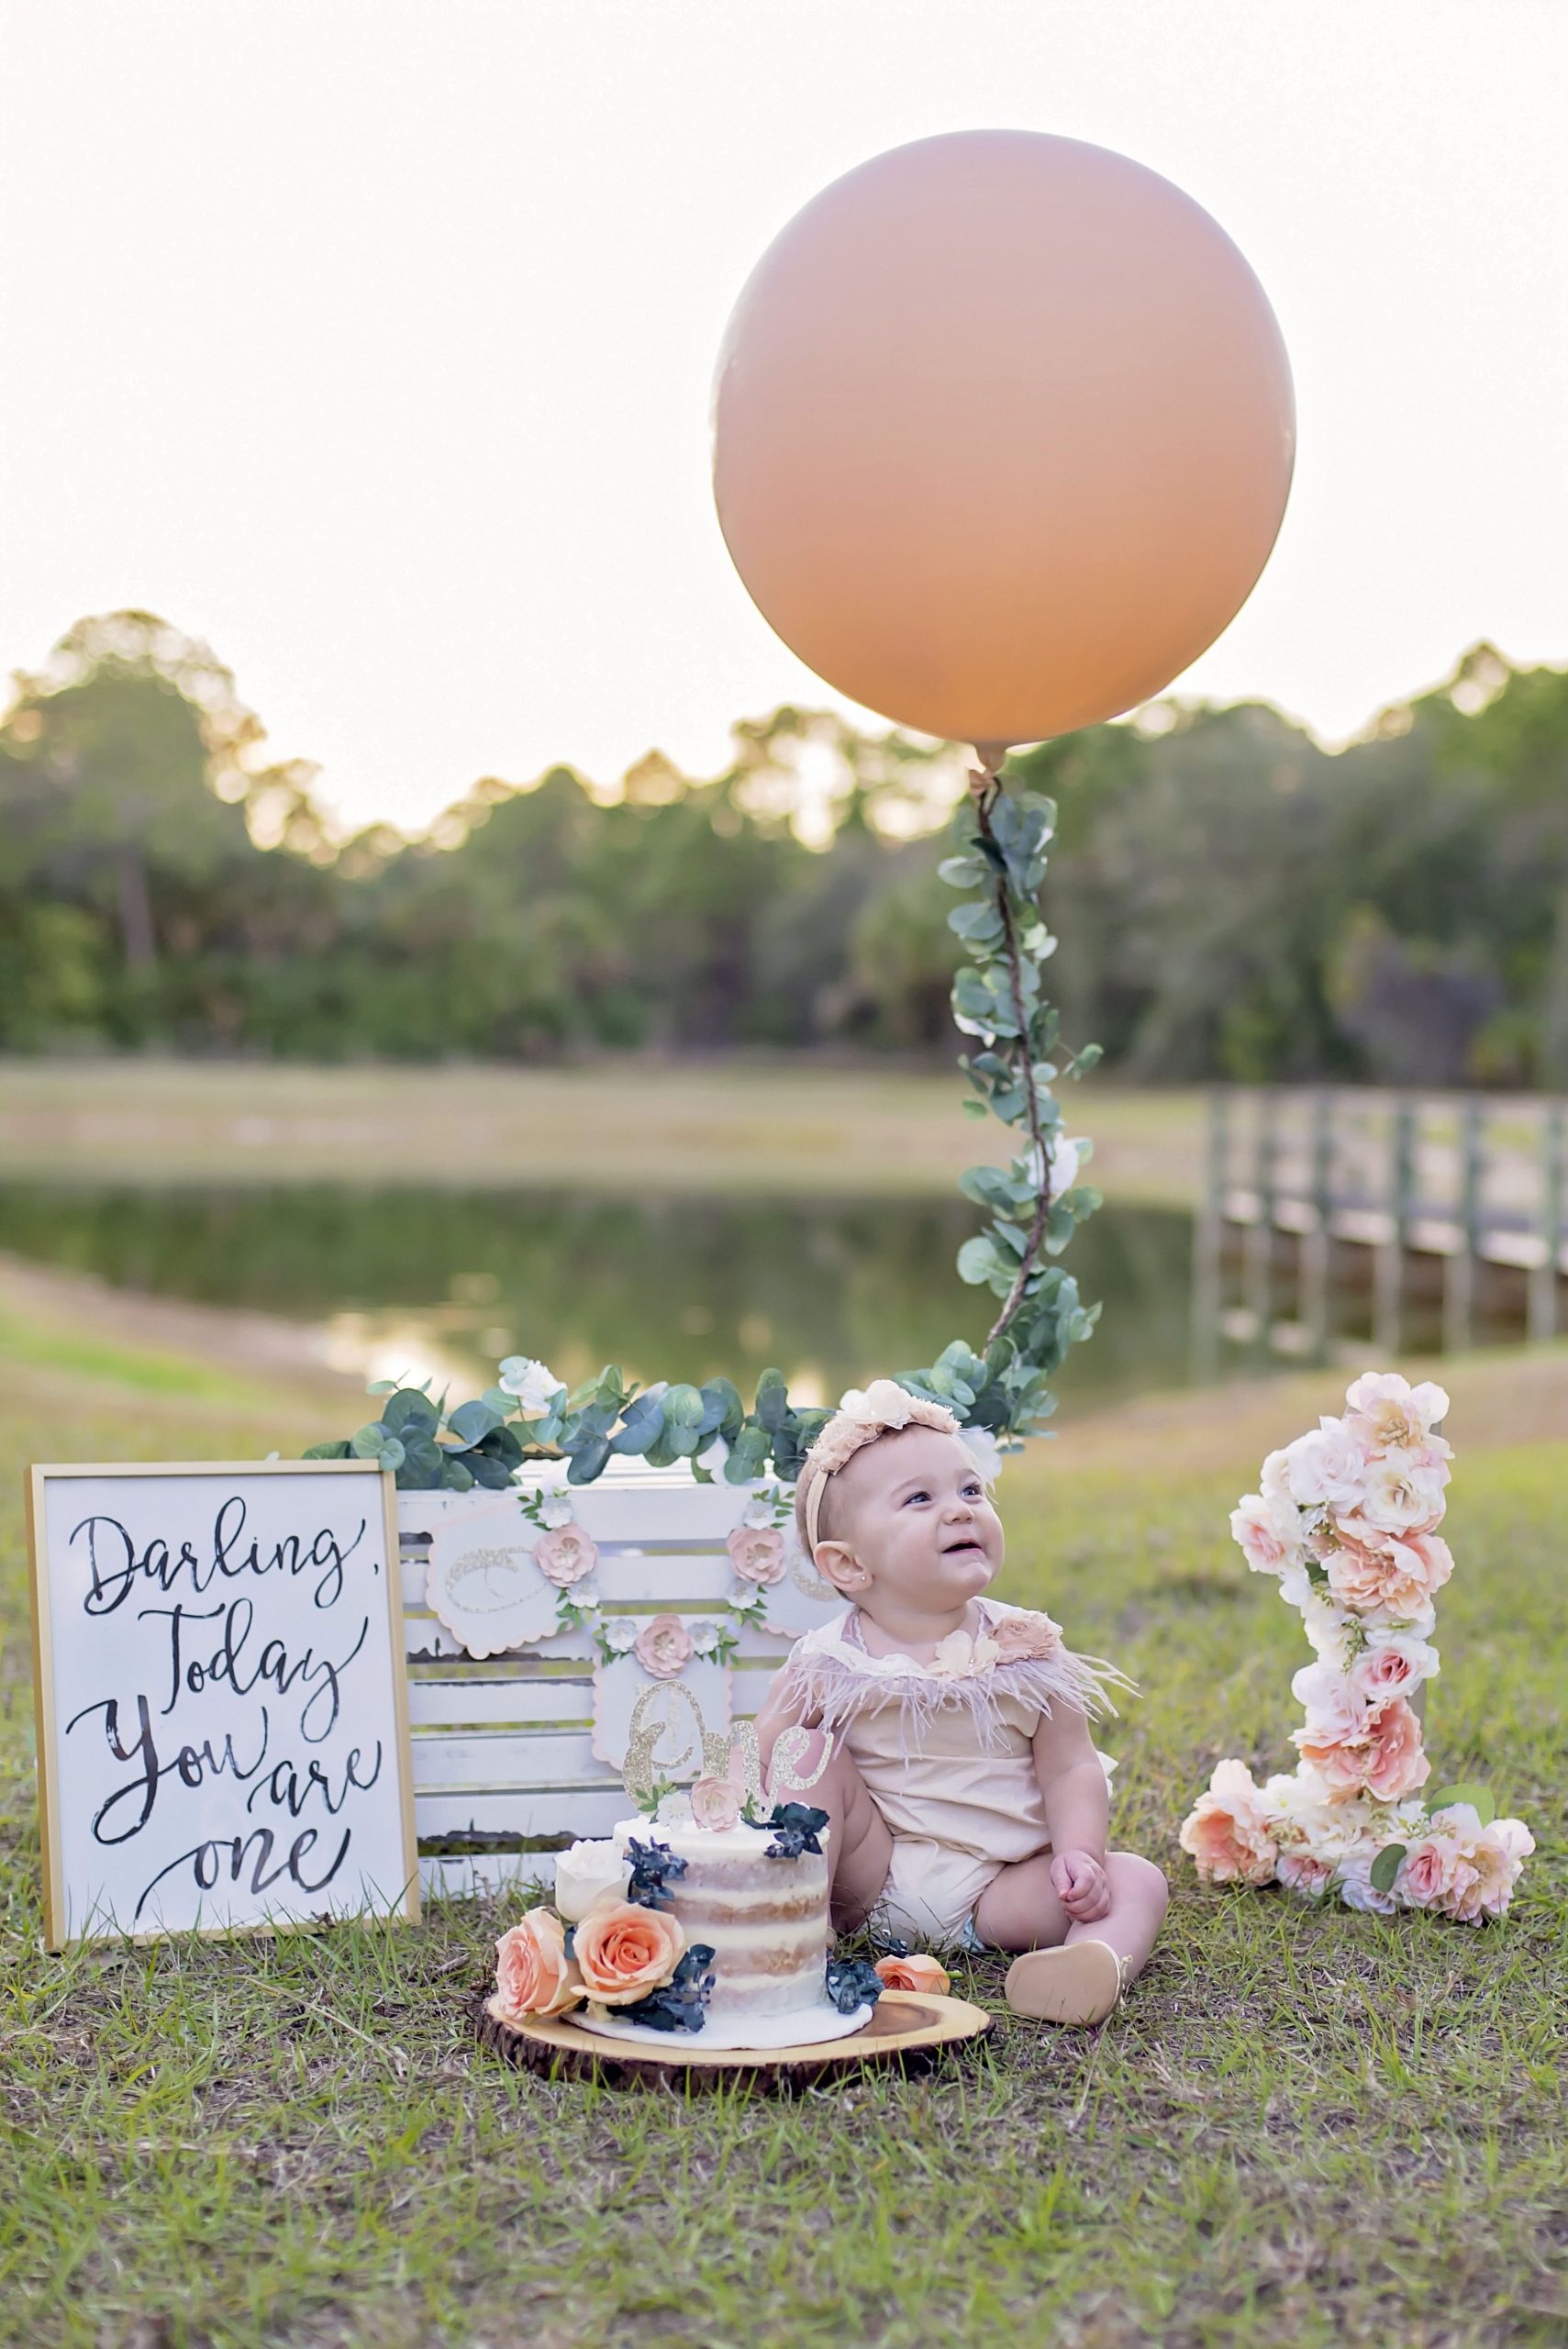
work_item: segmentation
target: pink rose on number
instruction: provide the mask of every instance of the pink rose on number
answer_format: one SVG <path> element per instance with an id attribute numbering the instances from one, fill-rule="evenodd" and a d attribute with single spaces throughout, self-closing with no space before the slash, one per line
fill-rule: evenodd
<path id="1" fill-rule="evenodd" d="M 667 1612 L 651 1618 L 636 1637 L 633 1649 L 644 1670 L 655 1679 L 673 1679 L 682 1672 L 695 1652 L 692 1637 L 679 1618 Z"/>
<path id="2" fill-rule="evenodd" d="M 1043 1611 L 1025 1610 L 998 1618 L 993 1624 L 991 1634 L 998 1650 L 997 1662 L 1002 1664 L 1045 1660 L 1055 1654 L 1062 1645 L 1061 1630 Z"/>
<path id="3" fill-rule="evenodd" d="M 577 1965 L 565 1956 L 563 1926 L 558 1917 L 548 1909 L 535 1909 L 497 1941 L 497 2001 L 506 2021 L 517 2021 L 526 2015 L 547 2016 L 559 2014 L 580 2002 L 585 1993 Z"/>
<path id="4" fill-rule="evenodd" d="M 1279 1856 L 1276 1843 L 1267 1831 L 1260 1791 L 1244 1764 L 1233 1757 L 1217 1764 L 1208 1790 L 1202 1795 L 1180 1831 L 1180 1844 L 1194 1859 L 1199 1873 L 1208 1882 L 1265 1884 L 1274 1879 Z"/>
<path id="5" fill-rule="evenodd" d="M 1459 1848 L 1451 1838 L 1431 1836 L 1409 1847 L 1400 1871 L 1399 1890 L 1402 1898 L 1411 1905 L 1425 1909 L 1439 1909 L 1447 1901 L 1454 1887 L 1460 1864 Z"/>
<path id="6" fill-rule="evenodd" d="M 580 1524 L 573 1520 L 542 1533 L 533 1547 L 533 1557 L 540 1571 L 558 1587 L 568 1588 L 585 1577 L 597 1564 L 597 1547 Z"/>
<path id="7" fill-rule="evenodd" d="M 700 1776 L 690 1786 L 689 1796 L 693 1820 L 697 1828 L 709 1831 L 722 1831 L 739 1825 L 741 1812 L 741 1790 L 731 1780 L 711 1776 Z"/>
<path id="8" fill-rule="evenodd" d="M 726 1544 L 735 1574 L 743 1581 L 763 1587 L 772 1587 L 784 1579 L 786 1570 L 786 1553 L 783 1534 L 776 1530 L 741 1525 L 728 1534 Z"/>
<path id="9" fill-rule="evenodd" d="M 1365 1776 L 1367 1790 L 1379 1801 L 1398 1800 L 1422 1786 L 1430 1775 L 1430 1763 L 1423 1752 L 1420 1722 L 1406 1698 L 1396 1694 L 1373 1716 L 1371 1727 L 1372 1748 Z"/>
<path id="10" fill-rule="evenodd" d="M 672 1915 L 627 1901 L 612 1892 L 597 1898 L 574 1931 L 574 1954 L 588 1997 L 609 2006 L 630 2004 L 671 1980 L 686 1944 L 683 1929 Z"/>

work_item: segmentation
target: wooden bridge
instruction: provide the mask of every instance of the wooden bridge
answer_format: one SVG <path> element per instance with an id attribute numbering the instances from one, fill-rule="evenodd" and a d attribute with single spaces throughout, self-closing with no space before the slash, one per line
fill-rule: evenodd
<path id="1" fill-rule="evenodd" d="M 1356 1251 L 1372 1281 L 1373 1340 L 1385 1350 L 1398 1347 L 1407 1294 L 1440 1282 L 1443 1344 L 1455 1350 L 1471 1342 L 1482 1281 L 1518 1298 L 1526 1335 L 1540 1341 L 1568 1325 L 1568 1102 L 1557 1097 L 1395 1095 L 1359 1088 L 1298 1090 L 1226 1087 L 1210 1095 L 1206 1190 L 1197 1234 L 1196 1326 L 1240 1339 L 1268 1335 L 1277 1351 L 1329 1351 L 1334 1285 L 1351 1267 L 1340 1252 Z M 1226 1259 L 1240 1243 L 1243 1304 L 1224 1305 Z M 1276 1318 L 1283 1282 L 1295 1286 L 1295 1317 Z"/>

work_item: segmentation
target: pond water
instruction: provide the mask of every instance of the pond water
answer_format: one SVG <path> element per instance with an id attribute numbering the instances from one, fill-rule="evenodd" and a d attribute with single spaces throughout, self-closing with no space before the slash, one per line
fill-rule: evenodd
<path id="1" fill-rule="evenodd" d="M 728 1375 L 750 1398 L 759 1372 L 776 1364 L 798 1402 L 834 1401 L 847 1386 L 928 1362 L 951 1339 L 981 1340 L 995 1302 L 958 1281 L 952 1260 L 979 1218 L 962 1200 L 591 1197 L 550 1191 L 322 1186 L 220 1188 L 0 1185 L 0 1250 L 93 1275 L 120 1288 L 284 1315 L 312 1328 L 325 1360 L 367 1376 L 434 1375 L 477 1392 L 505 1353 L 538 1354 L 572 1385 L 613 1361 L 641 1383 Z M 1141 1392 L 1326 1359 L 1365 1360 L 1372 1335 L 1367 1251 L 1341 1249 L 1327 1319 L 1310 1331 L 1295 1314 L 1291 1243 L 1263 1299 L 1233 1259 L 1195 1297 L 1193 1218 L 1183 1210 L 1109 1205 L 1078 1231 L 1067 1258 L 1086 1300 L 1104 1303 L 1100 1329 L 1072 1355 L 1058 1385 L 1062 1416 Z M 1415 1281 L 1392 1354 L 1441 1348 L 1440 1302 Z M 1486 1293 L 1473 1337 L 1518 1341 L 1507 1298 Z"/>
<path id="2" fill-rule="evenodd" d="M 546 1191 L 313 1186 L 254 1188 L 38 1186 L 0 1186 L 0 1250 L 94 1275 L 117 1287 L 283 1315 L 314 1327 L 331 1363 L 374 1376 L 435 1371 L 477 1388 L 506 1353 L 539 1354 L 573 1384 L 613 1360 L 642 1383 L 729 1375 L 749 1397 L 761 1370 L 776 1364 L 798 1401 L 829 1401 L 869 1376 L 929 1362 L 952 1338 L 981 1339 L 995 1301 L 959 1282 L 952 1260 L 979 1219 L 963 1201 L 581 1196 Z M 1102 1328 L 1074 1356 L 1062 1382 L 1062 1409 L 1190 1376 L 1191 1218 L 1177 1210 L 1106 1208 L 1077 1234 L 1071 1258 L 1085 1298 L 1105 1300 Z"/>

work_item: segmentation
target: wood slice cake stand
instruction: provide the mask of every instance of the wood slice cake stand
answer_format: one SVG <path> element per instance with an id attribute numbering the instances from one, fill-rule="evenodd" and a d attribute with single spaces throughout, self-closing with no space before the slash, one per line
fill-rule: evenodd
<path id="1" fill-rule="evenodd" d="M 694 2091 L 720 2085 L 790 2092 L 809 2087 L 825 2077 L 877 2065 L 909 2070 L 929 2066 L 951 2045 L 986 2038 L 994 2029 L 994 2018 L 973 2004 L 951 1996 L 888 1990 L 883 1993 L 862 2030 L 836 2041 L 764 2050 L 704 2049 L 700 2034 L 672 2033 L 668 2046 L 654 2047 L 598 2035 L 565 2016 L 510 2024 L 495 2013 L 493 1998 L 481 1994 L 473 2009 L 480 2040 L 489 2050 L 517 2065 L 553 2079 L 595 2079 L 612 2086 L 646 2085 Z"/>

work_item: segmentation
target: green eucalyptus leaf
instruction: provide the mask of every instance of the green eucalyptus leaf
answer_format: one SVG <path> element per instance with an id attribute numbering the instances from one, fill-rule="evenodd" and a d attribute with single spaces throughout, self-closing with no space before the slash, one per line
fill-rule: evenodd
<path id="1" fill-rule="evenodd" d="M 1399 1842 L 1389 1842 L 1379 1850 L 1369 1869 L 1369 1881 L 1375 1890 L 1384 1895 L 1391 1893 L 1406 1854 L 1407 1846 Z"/>
<path id="2" fill-rule="evenodd" d="M 762 1430 L 771 1434 L 781 1425 L 788 1407 L 787 1384 L 784 1375 L 777 1368 L 768 1368 L 760 1375 L 756 1397 L 756 1415 Z"/>
<path id="3" fill-rule="evenodd" d="M 610 1456 L 610 1449 L 607 1442 L 601 1437 L 573 1455 L 568 1471 L 568 1484 L 579 1486 L 592 1481 L 601 1474 Z"/>
<path id="4" fill-rule="evenodd" d="M 1490 1824 L 1496 1815 L 1496 1800 L 1487 1788 L 1476 1782 L 1462 1782 L 1442 1787 L 1424 1799 L 1429 1817 L 1444 1809 L 1461 1804 L 1468 1805 L 1475 1809 L 1483 1826 Z"/>
<path id="5" fill-rule="evenodd" d="M 390 1437 L 389 1431 L 379 1421 L 361 1428 L 350 1441 L 352 1455 L 361 1458 L 379 1459 Z"/>
<path id="6" fill-rule="evenodd" d="M 307 1449 L 300 1456 L 306 1460 L 345 1459 L 353 1456 L 351 1444 L 346 1439 L 315 1444 Z"/>
<path id="7" fill-rule="evenodd" d="M 496 1413 L 482 1401 L 465 1402 L 450 1414 L 448 1424 L 450 1432 L 459 1437 L 464 1445 L 475 1444 L 503 1423 L 506 1415 Z"/>

